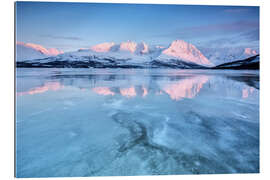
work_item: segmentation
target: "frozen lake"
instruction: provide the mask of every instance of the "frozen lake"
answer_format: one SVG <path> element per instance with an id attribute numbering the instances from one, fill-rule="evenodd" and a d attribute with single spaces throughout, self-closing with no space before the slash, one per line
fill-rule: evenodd
<path id="1" fill-rule="evenodd" d="M 17 68 L 16 81 L 16 131 L 16 177 L 85 176 L 108 176 L 139 175 L 179 174 L 232 173 L 259 173 L 259 71 L 188 70 L 158 69 L 31 69 Z"/>

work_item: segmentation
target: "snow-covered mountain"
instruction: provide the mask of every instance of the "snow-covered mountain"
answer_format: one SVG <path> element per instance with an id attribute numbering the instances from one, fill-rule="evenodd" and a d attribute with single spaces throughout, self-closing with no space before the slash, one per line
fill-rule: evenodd
<path id="1" fill-rule="evenodd" d="M 192 63 L 205 66 L 214 66 L 195 46 L 186 42 L 182 40 L 174 40 L 168 48 L 163 47 L 159 46 L 153 46 L 149 47 L 145 42 L 138 43 L 130 41 L 119 43 L 121 44 L 116 44 L 112 42 L 108 42 L 96 45 L 89 49 L 95 52 L 102 53 L 103 56 L 105 52 L 109 56 L 111 56 L 119 58 L 119 54 L 125 55 L 125 59 L 128 56 L 133 59 L 134 58 L 141 59 L 141 56 L 145 56 L 148 60 L 154 59 L 163 62 L 167 62 L 173 59 L 174 61 L 177 60 L 183 61 L 188 63 Z"/>
<path id="2" fill-rule="evenodd" d="M 113 42 L 107 42 L 95 45 L 88 48 L 80 49 L 77 51 L 64 53 L 57 56 L 48 58 L 42 62 L 49 61 L 90 61 L 88 60 L 104 63 L 110 60 L 110 62 L 116 62 L 119 64 L 131 64 L 136 65 L 149 63 L 152 59 L 160 55 L 161 52 L 164 48 L 152 46 L 150 47 L 144 42 L 139 43 L 128 41 L 117 44 Z"/>
<path id="3" fill-rule="evenodd" d="M 134 54 L 140 55 L 144 54 L 148 54 L 149 52 L 149 48 L 147 44 L 143 42 L 139 43 L 134 42 L 130 41 L 126 41 L 128 42 L 123 42 L 119 44 L 117 44 L 113 42 L 107 42 L 95 45 L 91 47 L 90 46 L 90 50 L 94 51 L 95 52 L 127 52 Z"/>
<path id="4" fill-rule="evenodd" d="M 259 69 L 259 65 L 260 59 L 259 55 L 256 55 L 245 59 L 231 62 L 218 65 L 219 66 L 214 67 L 214 69 Z"/>
<path id="5" fill-rule="evenodd" d="M 155 68 L 161 67 L 180 68 L 196 68 L 213 67 L 216 65 L 226 62 L 231 62 L 237 60 L 241 60 L 256 55 L 257 53 L 256 49 L 246 48 L 218 48 L 214 49 L 208 48 L 198 48 L 194 45 L 182 40 L 174 40 L 168 47 L 157 45 L 149 45 L 144 42 L 138 43 L 132 41 L 122 42 L 121 43 L 107 42 L 91 46 L 90 48 L 80 49 L 78 51 L 62 53 L 56 49 L 47 49 L 39 45 L 21 43 L 17 43 L 17 61 L 24 61 L 24 63 L 20 63 L 20 67 L 26 66 L 43 67 L 43 66 L 50 67 L 112 67 L 110 68 L 119 67 L 132 67 Z"/>
<path id="6" fill-rule="evenodd" d="M 90 49 L 96 52 L 107 52 L 111 51 L 112 47 L 116 44 L 113 42 L 106 42 L 104 43 L 98 44 L 91 47 Z"/>
<path id="7" fill-rule="evenodd" d="M 212 62 L 213 64 L 218 65 L 244 59 L 251 57 L 255 55 L 259 54 L 258 49 L 255 49 L 243 47 L 218 47 L 214 48 L 200 47 L 201 52 L 208 58 L 208 60 Z"/>
<path id="8" fill-rule="evenodd" d="M 37 44 L 29 43 L 17 42 L 16 45 L 16 61 L 22 61 L 29 60 L 40 59 L 45 58 L 51 56 L 55 56 L 64 52 L 62 51 L 60 51 L 54 48 L 52 48 L 46 49 L 46 48 L 42 46 Z"/>
<path id="9" fill-rule="evenodd" d="M 182 60 L 182 61 L 194 63 L 199 65 L 208 66 L 213 66 L 213 63 L 212 63 L 193 45 L 182 40 L 176 40 L 171 43 L 171 44 L 168 49 L 163 50 L 161 55 L 157 58 L 160 60 L 166 60 L 171 58 L 178 59 Z"/>

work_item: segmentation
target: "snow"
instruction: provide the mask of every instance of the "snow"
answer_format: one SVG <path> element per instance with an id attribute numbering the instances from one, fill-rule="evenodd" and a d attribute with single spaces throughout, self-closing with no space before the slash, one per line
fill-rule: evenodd
<path id="1" fill-rule="evenodd" d="M 244 53 L 245 54 L 248 56 L 253 56 L 259 54 L 255 51 L 257 50 L 253 50 L 250 48 L 245 48 Z"/>
<path id="2" fill-rule="evenodd" d="M 16 45 L 16 61 L 22 61 L 29 60 L 40 59 L 45 58 L 51 56 L 56 56 L 56 55 L 64 53 L 63 51 L 60 51 L 54 48 L 52 48 L 46 49 L 46 48 L 42 46 L 37 44 L 29 43 L 17 42 Z"/>
<path id="3" fill-rule="evenodd" d="M 171 45 L 166 50 L 162 51 L 162 54 L 166 55 L 165 58 L 166 60 L 166 56 L 171 56 L 185 61 L 195 63 L 200 65 L 209 66 L 213 66 L 213 65 L 197 48 L 193 45 L 186 42 L 182 40 L 176 40 L 171 43 Z M 164 59 L 164 56 L 161 55 L 159 58 Z"/>
<path id="4" fill-rule="evenodd" d="M 212 66 L 213 64 L 207 60 L 199 50 L 193 45 L 180 40 L 172 42 L 172 43 L 168 49 L 162 46 L 150 46 L 143 42 L 137 43 L 130 41 L 124 42 L 117 44 L 112 42 L 108 43 L 103 43 L 93 46 L 89 49 L 81 49 L 75 52 L 69 52 L 58 56 L 60 60 L 67 60 L 74 61 L 83 60 L 85 56 L 92 57 L 97 57 L 98 61 L 102 62 L 102 59 L 106 58 L 120 60 L 124 60 L 129 64 L 133 64 L 148 63 L 153 60 L 158 60 L 168 62 L 172 59 L 195 63 L 201 65 L 208 66 Z"/>
<path id="5" fill-rule="evenodd" d="M 103 59 L 112 59 L 118 61 L 118 63 L 135 64 L 149 63 L 153 60 L 155 60 L 167 63 L 171 63 L 172 59 L 200 65 L 210 67 L 221 64 L 238 60 L 242 60 L 255 55 L 258 54 L 258 49 L 246 47 L 198 47 L 182 40 L 175 40 L 167 47 L 160 45 L 149 45 L 144 42 L 137 43 L 132 41 L 122 42 L 118 44 L 114 42 L 106 42 L 89 47 L 91 48 L 79 49 L 78 51 L 62 53 L 56 49 L 47 49 L 39 45 L 28 43 L 17 43 L 17 61 L 28 60 L 32 60 L 44 58 L 50 56 L 54 56 L 54 57 L 42 60 L 44 62 L 57 60 L 60 61 L 88 61 L 89 58 L 100 62 L 107 62 Z"/>
<path id="6" fill-rule="evenodd" d="M 139 43 L 134 42 L 130 41 L 126 41 L 128 42 L 123 42 L 119 44 L 117 44 L 113 42 L 107 42 L 92 46 L 90 49 L 95 52 L 116 52 L 123 51 L 125 54 L 125 52 L 129 52 L 133 54 L 142 55 L 140 54 L 145 54 L 149 53 L 149 49 L 147 44 L 143 42 Z"/>
<path id="7" fill-rule="evenodd" d="M 48 57 L 41 52 L 29 47 L 22 46 L 17 44 L 16 47 L 16 61 L 23 61 L 27 60 L 40 59 Z"/>
<path id="8" fill-rule="evenodd" d="M 251 57 L 258 54 L 258 50 L 250 48 L 240 47 L 218 47 L 214 48 L 200 47 L 201 52 L 210 60 L 213 64 L 218 65 L 225 63 L 246 59 L 246 58 Z"/>
<path id="9" fill-rule="evenodd" d="M 112 50 L 105 51 L 103 48 L 104 52 L 100 50 L 102 49 L 100 48 L 97 53 L 96 49 L 98 48 L 94 49 L 96 50 L 82 49 L 81 49 L 77 51 L 64 53 L 52 58 L 51 58 L 46 61 L 53 61 L 57 60 L 60 61 L 67 61 L 65 60 L 72 61 L 88 61 L 89 59 L 90 58 L 99 62 L 108 62 L 103 59 L 108 59 L 117 60 L 119 64 L 120 63 L 124 63 L 128 60 L 128 64 L 139 64 L 149 62 L 149 56 L 145 56 L 134 53 L 132 53 L 128 51 L 110 51 Z"/>
<path id="10" fill-rule="evenodd" d="M 136 51 L 137 43 L 130 41 L 126 42 L 122 42 L 120 45 L 120 50 L 123 51 L 128 51 L 132 53 L 134 53 Z"/>
<path id="11" fill-rule="evenodd" d="M 137 44 L 135 53 L 138 54 L 145 54 L 149 53 L 149 48 L 147 44 L 143 42 L 138 44 Z"/>
<path id="12" fill-rule="evenodd" d="M 90 49 L 96 52 L 109 52 L 110 50 L 115 44 L 114 42 L 104 42 L 106 43 L 102 43 L 91 47 Z"/>
<path id="13" fill-rule="evenodd" d="M 185 70 L 162 69 L 37 69 L 18 68 L 16 75 L 17 80 L 16 93 L 16 177 L 102 176 L 186 174 L 225 173 L 259 173 L 259 91 L 258 87 L 253 85 L 258 83 L 259 71 Z"/>

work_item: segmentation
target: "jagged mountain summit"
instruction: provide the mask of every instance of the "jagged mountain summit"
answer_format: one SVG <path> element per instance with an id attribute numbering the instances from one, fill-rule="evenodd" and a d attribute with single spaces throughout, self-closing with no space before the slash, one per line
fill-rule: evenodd
<path id="1" fill-rule="evenodd" d="M 121 43 L 107 42 L 95 45 L 88 48 L 80 49 L 77 51 L 63 53 L 57 50 L 48 49 L 44 48 L 44 52 L 39 49 L 38 55 L 34 55 L 30 58 L 24 58 L 21 60 L 20 55 L 18 58 L 18 50 L 17 53 L 17 61 L 22 61 L 22 63 L 17 63 L 18 68 L 19 67 L 76 67 L 115 68 L 121 67 L 126 68 L 157 68 L 161 67 L 176 68 L 203 68 L 214 67 L 216 63 L 213 63 L 213 54 L 212 50 L 207 51 L 207 49 L 200 50 L 194 45 L 182 40 L 174 40 L 168 47 L 157 45 L 155 46 L 149 45 L 144 42 L 137 43 L 132 41 L 122 42 Z M 243 59 L 243 57 L 250 57 L 257 53 L 254 49 L 246 48 L 236 53 L 235 57 L 228 61 L 228 57 L 224 55 L 224 50 L 220 58 L 226 58 L 225 62 L 229 62 L 235 60 Z M 49 56 L 50 53 L 55 53 L 55 56 Z M 214 54 L 217 56 L 218 53 Z M 220 60 L 220 62 L 224 62 Z"/>
<path id="2" fill-rule="evenodd" d="M 162 50 L 162 54 L 157 58 L 160 59 L 169 59 L 173 57 L 173 58 L 182 60 L 183 61 L 194 63 L 199 65 L 208 66 L 213 66 L 213 63 L 212 63 L 193 45 L 182 40 L 174 40 L 169 47 L 163 51 Z"/>
<path id="3" fill-rule="evenodd" d="M 91 47 L 90 49 L 95 52 L 103 52 L 101 53 L 110 52 L 122 52 L 120 53 L 128 52 L 134 55 L 145 55 L 149 56 L 153 59 L 155 59 L 159 61 L 167 61 L 172 59 L 176 60 L 180 60 L 189 63 L 194 63 L 199 65 L 208 66 L 213 66 L 213 65 L 195 46 L 186 42 L 182 40 L 176 40 L 172 42 L 168 48 L 152 47 L 151 50 L 147 44 L 143 42 L 140 43 L 136 43 L 131 41 L 123 42 L 119 44 L 116 44 L 112 42 L 108 42 L 96 45 Z"/>
<path id="4" fill-rule="evenodd" d="M 149 48 L 148 45 L 144 42 L 138 43 L 130 41 L 126 41 L 128 42 L 123 42 L 119 44 L 117 44 L 113 42 L 107 42 L 95 45 L 89 48 L 93 51 L 96 52 L 128 52 L 139 55 L 146 54 L 150 53 L 149 52 Z"/>

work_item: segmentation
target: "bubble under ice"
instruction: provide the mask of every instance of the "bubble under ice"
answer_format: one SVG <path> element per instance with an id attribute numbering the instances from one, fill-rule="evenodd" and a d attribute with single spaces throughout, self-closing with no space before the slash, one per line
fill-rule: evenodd
<path id="1" fill-rule="evenodd" d="M 17 69 L 16 110 L 16 177 L 108 176 L 176 174 L 248 173 L 259 173 L 259 71 L 211 71 L 189 70 L 166 70 L 157 69 L 153 70 L 85 69 Z"/>

